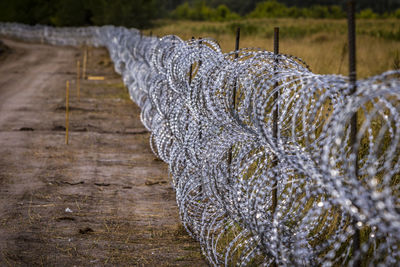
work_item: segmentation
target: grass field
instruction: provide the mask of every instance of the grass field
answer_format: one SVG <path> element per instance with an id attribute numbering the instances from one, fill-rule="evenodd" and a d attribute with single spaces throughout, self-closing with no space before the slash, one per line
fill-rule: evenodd
<path id="1" fill-rule="evenodd" d="M 273 51 L 273 27 L 280 27 L 280 52 L 300 57 L 308 63 L 314 73 L 329 74 L 340 74 L 347 75 L 348 71 L 347 64 L 347 27 L 346 20 L 324 19 L 298 19 L 286 18 L 284 19 L 249 19 L 237 21 L 225 22 L 174 21 L 170 20 L 157 21 L 152 29 L 148 29 L 145 33 L 149 35 L 150 31 L 155 35 L 162 36 L 170 34 L 177 35 L 185 40 L 195 37 L 211 37 L 218 41 L 223 51 L 228 52 L 234 50 L 235 42 L 235 32 L 237 27 L 241 26 L 241 34 L 240 47 L 257 47 Z M 388 70 L 400 69 L 400 19 L 364 19 L 357 21 L 357 70 L 359 79 L 378 74 Z"/>

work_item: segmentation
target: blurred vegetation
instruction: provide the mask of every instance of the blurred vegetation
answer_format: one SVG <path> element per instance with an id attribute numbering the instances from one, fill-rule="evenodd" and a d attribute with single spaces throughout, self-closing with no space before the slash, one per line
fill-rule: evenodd
<path id="1" fill-rule="evenodd" d="M 233 12 L 238 14 L 241 16 L 245 16 L 253 11 L 257 5 L 268 1 L 264 0 L 245 0 L 247 1 L 239 0 L 164 0 L 166 10 L 170 11 L 174 9 L 179 5 L 186 3 L 190 6 L 195 6 L 200 2 L 204 2 L 208 6 L 212 8 L 216 8 L 220 5 L 225 5 Z M 400 1 L 396 0 L 357 0 L 357 11 L 360 12 L 365 9 L 371 9 L 374 13 L 385 16 L 395 10 L 400 8 Z M 345 11 L 347 0 L 276 0 L 281 4 L 285 5 L 286 7 L 303 10 L 305 8 L 318 7 L 315 9 L 320 9 L 320 7 L 338 6 L 341 9 Z"/>
<path id="2" fill-rule="evenodd" d="M 44 24 L 56 26 L 83 26 L 108 24 L 146 29 L 145 33 L 162 36 L 170 34 L 177 35 L 186 41 L 193 36 L 212 37 L 218 41 L 225 53 L 233 50 L 236 28 L 241 27 L 241 36 L 240 47 L 259 47 L 272 51 L 273 27 L 280 26 L 281 49 L 282 53 L 287 53 L 301 57 L 309 64 L 316 73 L 337 73 L 347 75 L 347 26 L 345 18 L 345 4 L 348 0 L 249 0 L 245 1 L 239 0 L 52 0 L 0 0 L 0 21 L 14 21 L 30 24 Z M 367 77 L 391 69 L 398 69 L 400 64 L 400 0 L 357 0 L 357 57 L 359 77 Z"/>
<path id="3" fill-rule="evenodd" d="M 170 14 L 171 18 L 178 19 L 201 20 L 215 21 L 219 21 L 236 20 L 241 18 L 237 13 L 232 12 L 226 5 L 220 5 L 216 8 L 212 8 L 206 5 L 205 1 L 199 1 L 192 7 L 186 1 L 184 4 L 180 5 L 174 10 Z"/>
<path id="4" fill-rule="evenodd" d="M 254 18 L 275 18 L 288 17 L 297 18 L 301 17 L 312 18 L 342 18 L 346 16 L 345 12 L 344 12 L 340 6 L 336 5 L 328 6 L 314 5 L 308 8 L 290 7 L 273 0 L 263 2 L 259 3 L 256 7 L 248 16 Z"/>
<path id="5" fill-rule="evenodd" d="M 301 4 L 294 6 L 287 6 L 282 2 L 292 2 L 290 1 L 285 1 L 269 0 L 256 3 L 253 3 L 257 1 L 248 1 L 256 5 L 247 13 L 239 15 L 240 14 L 230 10 L 226 4 L 220 4 L 216 7 L 210 6 L 206 3 L 226 2 L 230 6 L 237 1 L 213 1 L 198 0 L 194 1 L 186 1 L 170 12 L 170 17 L 174 19 L 213 21 L 219 21 L 236 20 L 242 18 L 331 18 L 336 19 L 345 18 L 346 14 L 343 5 L 335 4 L 326 5 L 320 4 L 315 4 L 321 1 L 307 1 L 311 4 L 303 8 Z M 359 18 L 400 18 L 400 3 L 399 8 L 384 12 L 385 13 L 377 13 L 372 8 L 368 7 L 361 9 L 356 13 Z M 325 3 L 330 3 L 330 1 L 326 1 Z M 339 3 L 344 1 L 335 1 Z"/>
<path id="6" fill-rule="evenodd" d="M 32 25 L 37 24 L 43 24 L 57 26 L 79 26 L 100 25 L 113 24 L 111 25 L 141 28 L 145 28 L 151 26 L 151 21 L 161 16 L 162 9 L 159 8 L 161 0 L 60 0 L 9 0 L 11 1 L 2 0 L 0 3 L 0 21 L 19 22 Z"/>
<path id="7" fill-rule="evenodd" d="M 318 18 L 339 19 L 345 17 L 345 4 L 347 0 L 270 0 L 264 1 L 256 0 L 159 0 L 36 0 L 0 0 L 0 21 L 20 22 L 27 24 L 44 24 L 56 26 L 68 26 L 113 25 L 139 28 L 141 29 L 151 27 L 155 19 L 168 18 L 176 20 L 211 21 L 232 21 L 245 20 L 249 18 Z M 365 19 L 394 18 L 400 19 L 400 0 L 357 0 L 357 17 Z"/>

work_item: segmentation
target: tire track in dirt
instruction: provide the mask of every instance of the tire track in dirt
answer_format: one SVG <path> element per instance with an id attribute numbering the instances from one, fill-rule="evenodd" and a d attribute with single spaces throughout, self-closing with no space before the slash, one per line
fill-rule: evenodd
<path id="1" fill-rule="evenodd" d="M 198 244 L 187 235 L 180 224 L 174 193 L 171 187 L 165 163 L 155 160 L 148 144 L 149 135 L 140 123 L 139 108 L 132 103 L 120 78 L 113 71 L 107 52 L 103 49 L 89 49 L 89 74 L 107 76 L 105 81 L 82 81 L 81 100 L 77 101 L 74 81 L 71 85 L 70 146 L 64 145 L 65 80 L 75 78 L 76 60 L 82 57 L 82 49 L 22 43 L 6 40 L 6 44 L 13 48 L 13 52 L 0 62 L 0 265 L 25 266 L 29 265 L 62 266 L 157 266 L 205 266 Z"/>

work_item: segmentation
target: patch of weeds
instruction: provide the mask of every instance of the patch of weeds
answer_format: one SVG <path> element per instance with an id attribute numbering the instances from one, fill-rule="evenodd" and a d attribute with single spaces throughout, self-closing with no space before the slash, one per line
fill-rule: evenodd
<path id="1" fill-rule="evenodd" d="M 397 70 L 400 69 L 400 55 L 399 50 L 396 50 L 395 54 L 393 56 L 393 69 Z"/>
<path id="2" fill-rule="evenodd" d="M 240 27 L 241 31 L 242 34 L 247 35 L 255 35 L 259 32 L 260 28 L 260 27 L 255 24 L 246 22 L 234 22 L 227 25 L 227 32 L 228 32 L 234 35 L 235 34 L 238 27 Z"/>
<path id="3" fill-rule="evenodd" d="M 175 257 L 175 261 L 182 261 L 186 260 L 186 256 L 180 256 L 176 258 Z"/>

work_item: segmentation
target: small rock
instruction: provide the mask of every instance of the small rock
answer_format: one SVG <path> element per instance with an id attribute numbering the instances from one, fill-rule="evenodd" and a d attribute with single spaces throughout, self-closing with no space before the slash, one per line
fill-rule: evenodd
<path id="1" fill-rule="evenodd" d="M 110 186 L 110 183 L 93 183 L 97 186 Z"/>
<path id="2" fill-rule="evenodd" d="M 168 182 L 166 181 L 151 181 L 147 180 L 145 183 L 145 185 L 149 186 L 161 184 L 165 184 Z"/>
<path id="3" fill-rule="evenodd" d="M 89 227 L 85 227 L 84 229 L 79 229 L 79 233 L 81 234 L 85 234 L 94 232 L 94 230 L 93 229 Z"/>
<path id="4" fill-rule="evenodd" d="M 53 127 L 52 131 L 64 131 L 67 129 L 63 126 L 61 125 L 57 125 Z"/>
<path id="5" fill-rule="evenodd" d="M 123 186 L 123 189 L 132 189 L 132 186 Z"/>
<path id="6" fill-rule="evenodd" d="M 34 129 L 30 127 L 22 127 L 18 130 L 21 131 L 34 131 Z"/>
<path id="7" fill-rule="evenodd" d="M 66 216 L 62 216 L 64 217 L 60 217 L 56 218 L 56 221 L 75 221 L 75 218 Z"/>

